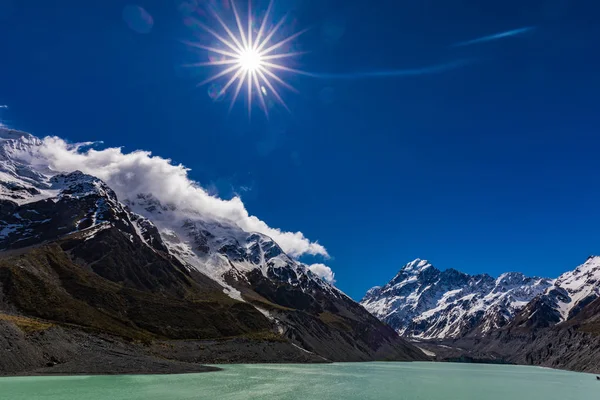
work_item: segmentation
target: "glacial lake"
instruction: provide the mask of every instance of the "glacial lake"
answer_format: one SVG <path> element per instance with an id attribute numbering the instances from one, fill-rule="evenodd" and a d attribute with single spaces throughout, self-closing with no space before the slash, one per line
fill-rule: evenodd
<path id="1" fill-rule="evenodd" d="M 75 376 L 51 377 L 16 377 L 0 378 L 0 399 L 21 400 L 105 400 L 194 400 L 198 399 L 241 400 L 252 399 L 355 400 L 438 400 L 569 400 L 600 399 L 600 383 L 594 375 L 524 366 L 429 363 L 374 362 L 370 363 L 340 363 L 319 365 L 273 364 L 238 365 L 224 365 L 224 371 L 198 374 L 170 375 Z"/>

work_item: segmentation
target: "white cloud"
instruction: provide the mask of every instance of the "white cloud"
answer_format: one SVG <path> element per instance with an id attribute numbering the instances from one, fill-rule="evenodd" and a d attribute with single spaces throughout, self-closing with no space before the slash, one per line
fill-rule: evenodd
<path id="1" fill-rule="evenodd" d="M 321 263 L 316 263 L 309 266 L 308 267 L 312 272 L 324 280 L 332 284 L 335 283 L 335 275 L 331 268 Z"/>
<path id="2" fill-rule="evenodd" d="M 9 107 L 6 105 L 0 105 L 0 109 L 6 109 Z M 2 128 L 6 126 L 6 125 L 3 124 L 1 120 L 0 123 L 0 128 Z"/>
<path id="3" fill-rule="evenodd" d="M 152 193 L 162 204 L 172 204 L 181 210 L 193 210 L 208 218 L 232 221 L 244 230 L 259 232 L 272 237 L 291 257 L 298 257 L 305 254 L 329 257 L 325 247 L 306 238 L 302 232 L 288 232 L 275 228 L 269 227 L 266 223 L 255 216 L 249 214 L 240 198 L 236 196 L 230 200 L 224 200 L 210 194 L 196 182 L 192 181 L 188 176 L 189 169 L 180 164 L 175 166 L 170 159 L 152 156 L 150 152 L 140 150 L 129 153 L 123 153 L 121 148 L 108 148 L 100 150 L 90 149 L 83 151 L 83 147 L 88 146 L 93 143 L 69 144 L 57 137 L 46 137 L 36 153 L 30 161 L 41 166 L 47 166 L 56 171 L 71 171 L 78 170 L 100 178 L 113 188 L 121 200 L 134 199 L 138 193 Z"/>

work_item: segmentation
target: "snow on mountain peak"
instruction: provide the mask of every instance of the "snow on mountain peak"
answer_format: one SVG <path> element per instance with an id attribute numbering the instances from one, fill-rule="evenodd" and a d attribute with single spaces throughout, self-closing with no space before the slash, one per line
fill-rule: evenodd
<path id="1" fill-rule="evenodd" d="M 557 311 L 559 315 L 560 321 L 564 321 L 574 316 L 586 305 L 600 296 L 600 257 L 596 256 L 590 256 L 585 262 L 574 269 L 563 274 L 556 279 L 553 286 L 549 287 L 540 300 L 544 305 L 549 306 Z"/>
<path id="2" fill-rule="evenodd" d="M 12 141 L 9 147 L 17 148 L 21 148 L 32 144 L 37 145 L 41 144 L 41 141 L 36 137 L 30 134 L 25 132 L 7 128 L 3 127 L 0 127 L 0 140 L 5 141 Z"/>
<path id="3" fill-rule="evenodd" d="M 118 200 L 113 190 L 108 187 L 103 181 L 97 178 L 79 171 L 75 171 L 70 173 L 55 175 L 48 180 L 52 189 L 59 190 L 59 197 L 65 197 L 78 198 L 93 195 L 105 196 L 115 202 Z"/>
<path id="4" fill-rule="evenodd" d="M 590 256 L 583 264 L 555 279 L 526 276 L 519 272 L 506 272 L 495 278 L 485 274 L 472 276 L 453 269 L 440 271 L 428 263 L 418 259 L 409 263 L 386 285 L 370 289 L 361 302 L 366 309 L 395 328 L 400 334 L 425 339 L 458 337 L 470 334 L 484 334 L 508 324 L 514 317 L 518 326 L 524 326 L 533 321 L 531 317 L 537 313 L 535 325 L 549 326 L 572 318 L 588 304 L 600 297 L 600 256 Z"/>
<path id="5" fill-rule="evenodd" d="M 371 298 L 379 294 L 382 288 L 381 286 L 374 286 L 367 291 L 364 297 L 365 298 Z"/>
<path id="6" fill-rule="evenodd" d="M 28 161 L 35 148 L 41 144 L 40 140 L 32 135 L 24 132 L 2 128 L 0 128 L 0 199 L 8 199 L 17 203 L 24 203 L 30 201 L 34 201 L 51 196 L 53 194 L 45 192 L 50 186 L 48 181 L 49 176 L 32 167 Z"/>
<path id="7" fill-rule="evenodd" d="M 495 279 L 486 274 L 472 276 L 454 269 L 438 270 L 425 260 L 417 259 L 403 266 L 397 275 L 385 286 L 370 289 L 361 302 L 366 309 L 395 328 L 400 334 L 420 338 L 435 338 L 458 337 L 476 330 L 484 332 L 506 324 L 524 305 L 551 285 L 552 281 L 545 279 L 527 277 L 520 273 L 505 273 Z"/>
<path id="8" fill-rule="evenodd" d="M 432 267 L 432 266 L 427 260 L 423 260 L 418 258 L 408 263 L 401 269 L 407 272 L 409 271 L 414 272 L 420 272 L 428 268 Z"/>

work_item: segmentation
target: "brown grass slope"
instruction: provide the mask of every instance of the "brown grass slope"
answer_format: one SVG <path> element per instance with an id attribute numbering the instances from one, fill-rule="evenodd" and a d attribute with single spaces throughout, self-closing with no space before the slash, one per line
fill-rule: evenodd
<path id="1" fill-rule="evenodd" d="M 210 284 L 206 287 L 175 266 L 161 259 L 148 262 L 151 256 L 120 249 L 114 237 L 123 234 L 119 231 L 110 229 L 99 233 L 95 244 L 77 246 L 78 239 L 70 238 L 61 242 L 38 247 L 17 256 L 0 259 L 0 285 L 3 295 L 1 305 L 4 309 L 62 324 L 70 324 L 131 339 L 148 340 L 155 338 L 182 339 L 199 339 L 218 338 L 261 333 L 270 330 L 270 322 L 250 305 L 233 300 L 218 290 L 218 286 Z M 97 253 L 105 256 L 89 264 L 74 263 L 63 247 L 69 248 L 72 253 L 82 252 L 90 245 L 94 250 L 103 244 L 111 247 L 110 251 Z M 136 273 L 135 266 L 143 264 L 154 274 Z M 115 280 L 101 276 L 105 275 Z"/>

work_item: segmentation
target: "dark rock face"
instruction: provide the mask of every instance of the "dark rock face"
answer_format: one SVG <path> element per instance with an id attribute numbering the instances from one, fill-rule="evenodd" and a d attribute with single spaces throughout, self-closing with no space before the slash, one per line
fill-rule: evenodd
<path id="1" fill-rule="evenodd" d="M 157 228 L 151 221 L 144 217 L 134 213 L 130 212 L 129 214 L 131 222 L 136 225 L 140 235 L 147 244 L 154 249 L 160 252 L 168 252 L 168 250 L 164 244 Z"/>
<path id="2" fill-rule="evenodd" d="M 523 343 L 521 348 L 511 354 L 510 358 L 516 362 L 589 372 L 600 373 L 600 299 L 596 299 L 582 307 L 576 315 L 564 322 L 549 328 L 522 330 L 515 326 L 499 335 L 499 340 L 505 342 L 514 341 L 515 336 Z"/>
<path id="3" fill-rule="evenodd" d="M 531 301 L 521 312 L 514 317 L 510 324 L 511 327 L 528 330 L 534 330 L 540 328 L 545 328 L 553 326 L 557 324 L 561 321 L 560 315 L 553 306 L 547 303 L 544 296 L 538 296 Z"/>
<path id="4" fill-rule="evenodd" d="M 214 236 L 212 233 L 204 229 L 199 229 L 190 221 L 186 221 L 182 226 L 187 230 L 188 234 L 192 239 L 195 244 L 194 250 L 204 254 L 208 254 L 210 250 L 209 242 Z"/>
<path id="5" fill-rule="evenodd" d="M 532 320 L 539 321 L 538 325 L 549 326 L 573 319 L 590 304 L 600 297 L 600 257 L 590 255 L 585 263 L 572 270 L 561 275 L 550 288 L 535 301 L 527 305 L 518 317 L 518 322 Z"/>
<path id="6" fill-rule="evenodd" d="M 484 337 L 437 341 L 420 342 L 420 346 L 435 353 L 438 361 L 460 361 L 460 358 L 480 360 L 478 362 L 488 362 L 532 365 L 594 373 L 600 373 L 600 335 L 572 326 L 556 326 L 556 327 L 536 329 L 532 331 L 518 330 L 501 330 Z"/>
<path id="7" fill-rule="evenodd" d="M 6 193 L 6 198 L 15 200 L 27 198 L 36 195 L 40 194 L 40 191 L 34 187 L 29 187 L 12 182 L 4 182 L 0 181 L 0 185 L 4 190 L 2 191 Z"/>
<path id="8" fill-rule="evenodd" d="M 0 236 L 0 250 L 20 248 L 56 239 L 69 233 L 80 231 L 105 223 L 131 234 L 135 232 L 126 209 L 118 202 L 115 193 L 98 179 L 77 171 L 70 174 L 56 176 L 50 179 L 51 184 L 50 188 L 59 191 L 58 195 L 54 198 L 19 205 L 8 200 L 0 200 L 0 229 L 4 234 Z"/>

